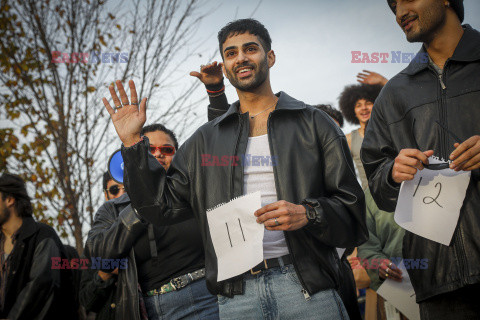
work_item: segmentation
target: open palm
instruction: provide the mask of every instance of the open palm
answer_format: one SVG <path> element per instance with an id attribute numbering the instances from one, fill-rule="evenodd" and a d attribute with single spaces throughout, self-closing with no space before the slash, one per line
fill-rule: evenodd
<path id="1" fill-rule="evenodd" d="M 217 61 L 215 61 L 211 63 L 206 65 L 202 65 L 199 72 L 194 71 L 190 72 L 190 75 L 196 77 L 203 83 L 206 85 L 215 85 L 221 83 L 221 82 L 223 78 L 222 67 L 223 63 L 217 63 Z"/>
<path id="2" fill-rule="evenodd" d="M 133 80 L 129 80 L 130 96 L 130 103 L 121 81 L 118 80 L 115 82 L 121 98 L 119 99 L 113 85 L 109 86 L 109 90 L 116 108 L 111 107 L 108 101 L 105 97 L 102 100 L 107 110 L 110 115 L 116 131 L 124 146 L 128 147 L 139 141 L 141 129 L 146 121 L 146 104 L 147 98 L 143 98 L 139 106 L 136 89 Z"/>

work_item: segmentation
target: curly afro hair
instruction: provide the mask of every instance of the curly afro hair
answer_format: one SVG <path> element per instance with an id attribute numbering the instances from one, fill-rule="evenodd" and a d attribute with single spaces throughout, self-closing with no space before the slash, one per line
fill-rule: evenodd
<path id="1" fill-rule="evenodd" d="M 353 124 L 359 124 L 359 121 L 355 115 L 354 109 L 355 105 L 358 100 L 364 99 L 368 101 L 374 102 L 378 96 L 382 88 L 382 85 L 354 84 L 356 85 L 350 85 L 345 87 L 343 91 L 339 97 L 339 105 L 340 109 L 344 116 L 347 121 Z"/>

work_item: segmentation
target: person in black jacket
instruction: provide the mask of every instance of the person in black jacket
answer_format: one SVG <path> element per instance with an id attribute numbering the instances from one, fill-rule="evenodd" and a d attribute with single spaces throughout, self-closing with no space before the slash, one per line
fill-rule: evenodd
<path id="1" fill-rule="evenodd" d="M 1 271 L 0 276 L 0 319 L 8 319 L 13 320 L 22 319 L 26 320 L 35 319 L 78 319 L 72 275 L 69 269 L 61 269 L 61 265 L 54 265 L 52 259 L 66 259 L 65 249 L 53 228 L 42 223 L 36 222 L 32 216 L 32 208 L 25 184 L 19 176 L 5 173 L 0 177 L 0 223 L 1 227 L 0 242 Z"/>
<path id="2" fill-rule="evenodd" d="M 90 250 L 88 240 L 82 257 L 89 260 L 88 269 L 82 270 L 79 295 L 79 299 L 81 304 L 89 314 L 89 318 L 93 318 L 100 320 L 115 319 L 115 294 L 116 282 L 118 274 L 118 268 L 107 272 L 92 268 Z M 107 170 L 103 175 L 103 188 L 106 201 L 121 197 L 124 193 L 124 185 L 115 182 Z"/>
<path id="3" fill-rule="evenodd" d="M 361 156 L 368 177 L 370 190 L 379 208 L 388 212 L 395 211 L 401 183 L 414 179 L 416 173 L 430 163 L 428 158 L 433 155 L 444 161 L 450 161 L 450 169 L 470 171 L 471 175 L 454 234 L 448 246 L 406 231 L 403 241 L 403 258 L 408 259 L 428 259 L 428 269 L 408 268 L 408 272 L 414 288 L 422 319 L 478 319 L 480 308 L 477 297 L 480 290 L 480 214 L 480 137 L 479 133 L 480 113 L 480 33 L 467 25 L 461 26 L 464 16 L 463 0 L 442 1 L 422 0 L 410 1 L 388 0 L 391 9 L 396 15 L 396 20 L 404 32 L 409 42 L 422 42 L 423 46 L 409 66 L 390 80 L 383 89 L 375 103 L 362 147 Z M 386 265 L 380 271 L 388 276 L 390 266 Z"/>
<path id="4" fill-rule="evenodd" d="M 128 268 L 117 270 L 112 278 L 104 276 L 110 274 L 100 271 L 85 270 L 82 280 L 81 300 L 87 309 L 98 313 L 97 319 L 139 319 L 148 315 L 149 319 L 203 318 L 218 319 L 218 309 L 216 297 L 207 292 L 203 273 L 194 273 L 204 268 L 204 254 L 197 226 L 193 220 L 167 227 L 155 227 L 150 224 L 141 225 L 128 218 L 131 213 L 130 201 L 127 194 L 119 197 L 110 194 L 114 199 L 101 206 L 97 213 L 86 244 L 85 252 L 88 257 L 117 258 L 128 258 Z M 221 69 L 218 63 L 214 62 L 201 67 L 199 72 L 192 72 L 191 75 L 198 78 L 206 87 L 210 100 L 207 119 L 211 120 L 226 111 L 226 100 Z M 179 146 L 174 133 L 159 123 L 143 127 L 142 132 L 151 139 L 150 152 L 167 171 Z M 190 273 L 197 280 L 187 286 L 179 285 L 175 289 L 171 285 L 174 279 L 183 278 Z M 113 183 L 105 179 L 104 185 Z M 141 291 L 136 290 L 139 283 Z"/>
<path id="5" fill-rule="evenodd" d="M 340 271 L 335 247 L 348 247 L 360 245 L 367 239 L 364 194 L 356 179 L 345 136 L 326 113 L 282 93 L 274 94 L 270 86 L 269 69 L 276 63 L 269 33 L 262 24 L 252 19 L 242 19 L 230 23 L 219 32 L 219 44 L 223 59 L 223 71 L 238 93 L 240 101 L 232 104 L 225 114 L 199 128 L 178 151 L 167 173 L 149 153 L 149 140 L 140 133 L 146 118 L 146 99 L 138 99 L 133 81 L 129 82 L 131 95 L 129 100 L 120 80 L 116 82 L 121 97 L 110 87 L 115 110 L 104 97 L 103 101 L 112 119 L 116 130 L 123 143 L 122 151 L 125 167 L 125 187 L 130 196 L 136 219 L 143 219 L 157 225 L 169 225 L 195 217 L 199 225 L 204 246 L 207 286 L 211 293 L 220 294 L 219 301 L 220 316 L 225 319 L 252 318 L 310 318 L 341 319 L 347 317 L 344 306 L 338 295 Z M 262 207 L 251 213 L 253 220 L 266 228 L 263 246 L 264 261 L 247 272 L 223 281 L 218 281 L 218 263 L 207 218 L 207 210 L 260 188 Z M 237 160 L 249 154 L 265 159 L 275 159 L 275 165 L 268 161 L 263 165 L 239 165 Z M 258 184 L 248 177 L 260 178 Z"/>

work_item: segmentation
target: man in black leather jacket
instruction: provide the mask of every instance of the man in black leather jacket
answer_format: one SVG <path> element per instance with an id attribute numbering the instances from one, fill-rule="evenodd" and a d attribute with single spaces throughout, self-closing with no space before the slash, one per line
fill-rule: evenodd
<path id="1" fill-rule="evenodd" d="M 71 269 L 62 268 L 61 264 L 54 265 L 53 260 L 67 259 L 64 246 L 53 228 L 40 222 L 36 222 L 32 216 L 32 208 L 25 184 L 19 176 L 5 173 L 0 178 L 0 256 L 1 260 L 0 271 L 0 319 L 43 319 L 47 320 L 68 319 L 78 319 L 77 309 L 78 305 L 75 300 L 75 294 Z"/>
<path id="2" fill-rule="evenodd" d="M 267 299 L 265 309 L 269 316 L 296 317 L 309 316 L 339 319 L 346 316 L 343 305 L 335 291 L 339 284 L 338 256 L 334 247 L 351 247 L 363 243 L 367 237 L 364 195 L 356 179 L 352 161 L 344 135 L 325 113 L 281 92 L 274 96 L 270 86 L 269 69 L 274 65 L 275 55 L 270 47 L 271 41 L 265 28 L 258 21 L 248 19 L 231 22 L 219 34 L 219 41 L 224 59 L 224 73 L 236 88 L 241 101 L 232 104 L 224 115 L 200 127 L 179 150 L 167 174 L 148 153 L 148 139 L 140 136 L 140 129 L 146 118 L 146 98 L 139 103 L 133 82 L 130 80 L 131 104 L 121 83 L 117 81 L 122 103 L 111 87 L 115 110 L 103 99 L 123 144 L 122 153 L 125 164 L 125 184 L 134 208 L 141 218 L 156 224 L 171 224 L 195 216 L 199 224 L 205 248 L 206 277 L 209 291 L 224 295 L 219 303 L 221 318 L 263 317 L 259 299 L 241 303 L 253 289 L 249 284 L 259 279 L 267 278 L 281 271 L 285 276 L 275 277 L 271 288 L 277 290 L 274 294 L 287 296 L 285 303 Z M 244 155 L 250 138 L 267 136 L 271 156 L 277 159 L 272 173 L 277 201 L 264 206 L 255 213 L 258 222 L 263 224 L 268 231 L 280 231 L 286 245 L 287 255 L 270 259 L 254 268 L 250 272 L 222 282 L 217 282 L 217 261 L 206 216 L 206 210 L 244 194 L 244 168 L 235 164 L 203 167 L 201 156 L 205 154 L 232 159 Z M 275 283 L 290 280 L 296 289 L 288 291 Z"/>
<path id="3" fill-rule="evenodd" d="M 407 231 L 403 242 L 403 258 L 416 259 L 428 259 L 428 269 L 408 269 L 420 308 L 422 319 L 477 319 L 480 312 L 478 297 L 480 277 L 480 217 L 479 213 L 480 201 L 480 138 L 479 134 L 480 112 L 480 33 L 468 25 L 460 26 L 464 16 L 463 1 L 432 1 L 428 0 L 406 1 L 388 0 L 389 4 L 396 15 L 396 20 L 405 32 L 408 42 L 424 42 L 417 59 L 387 83 L 376 101 L 362 147 L 361 156 L 369 181 L 369 187 L 379 208 L 388 212 L 395 211 L 401 181 L 413 179 L 418 169 L 422 169 L 428 162 L 427 158 L 433 154 L 441 159 L 454 160 L 450 167 L 459 170 L 473 171 L 455 232 L 449 247 L 413 234 Z"/>

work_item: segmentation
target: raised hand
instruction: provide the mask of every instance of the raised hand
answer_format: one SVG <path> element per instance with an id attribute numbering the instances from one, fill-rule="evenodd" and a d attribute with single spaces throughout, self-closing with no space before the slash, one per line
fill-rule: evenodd
<path id="1" fill-rule="evenodd" d="M 119 100 L 113 85 L 109 86 L 109 90 L 116 108 L 111 107 L 108 101 L 105 97 L 102 100 L 107 110 L 110 115 L 115 128 L 118 135 L 125 147 L 129 147 L 138 142 L 140 138 L 140 132 L 146 120 L 146 104 L 147 98 L 143 98 L 139 106 L 136 89 L 133 80 L 129 81 L 131 103 L 130 103 L 121 81 L 118 80 L 115 82 L 118 89 L 120 96 Z"/>
<path id="2" fill-rule="evenodd" d="M 378 73 L 366 70 L 362 70 L 363 73 L 358 73 L 357 76 L 357 81 L 364 84 L 374 85 L 379 84 L 383 86 L 388 82 L 388 79 L 379 74 Z"/>
<path id="3" fill-rule="evenodd" d="M 221 83 L 223 79 L 222 67 L 223 63 L 218 63 L 215 61 L 206 65 L 202 65 L 199 72 L 194 71 L 190 72 L 190 75 L 197 78 L 205 85 L 213 85 Z"/>

